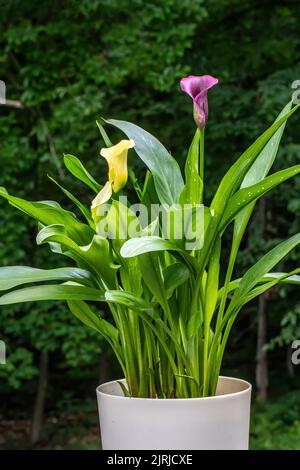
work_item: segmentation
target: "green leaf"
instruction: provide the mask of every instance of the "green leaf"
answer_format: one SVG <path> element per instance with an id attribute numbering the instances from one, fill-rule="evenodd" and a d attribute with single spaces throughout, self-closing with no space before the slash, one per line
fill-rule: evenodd
<path id="1" fill-rule="evenodd" d="M 94 229 L 95 225 L 93 220 L 91 216 L 91 211 L 84 206 L 76 197 L 65 188 L 58 183 L 55 179 L 48 175 L 48 178 L 59 187 L 62 191 L 79 209 L 86 219 L 90 226 Z"/>
<path id="2" fill-rule="evenodd" d="M 121 256 L 125 258 L 129 258 L 143 254 L 160 251 L 169 251 L 173 252 L 174 256 L 178 253 L 181 260 L 182 258 L 190 269 L 197 270 L 198 268 L 198 262 L 195 258 L 190 255 L 173 241 L 164 239 L 160 237 L 152 236 L 146 236 L 144 237 L 139 237 L 133 238 L 125 242 L 122 247 L 120 251 Z"/>
<path id="3" fill-rule="evenodd" d="M 280 283 L 284 283 L 294 285 L 300 285 L 300 276 L 296 275 L 291 275 L 291 277 L 288 273 L 280 272 L 269 272 L 257 280 L 257 285 L 266 283 L 275 279 L 278 279 Z M 235 291 L 238 287 L 241 281 L 241 278 L 238 278 L 231 281 L 228 286 L 227 294 Z M 218 299 L 217 303 L 219 303 L 223 294 L 223 286 L 218 292 Z"/>
<path id="4" fill-rule="evenodd" d="M 56 300 L 77 300 L 100 301 L 105 301 L 102 293 L 95 289 L 87 287 L 71 285 L 64 284 L 66 285 L 47 285 L 25 288 L 10 292 L 0 297 L 0 305 L 6 305 L 35 301 Z"/>
<path id="5" fill-rule="evenodd" d="M 105 292 L 105 298 L 107 302 L 111 302 L 119 304 L 135 310 L 136 309 L 142 311 L 152 309 L 152 305 L 148 303 L 143 299 L 131 293 L 119 290 L 109 290 Z"/>
<path id="6" fill-rule="evenodd" d="M 265 146 L 276 132 L 299 107 L 299 105 L 297 105 L 274 123 L 261 135 L 256 140 L 242 155 L 230 168 L 223 178 L 220 184 L 212 202 L 211 207 L 218 214 L 222 214 L 225 207 L 226 207 L 228 199 L 233 192 L 238 188 L 249 169 Z"/>
<path id="7" fill-rule="evenodd" d="M 286 125 L 286 120 L 274 134 L 266 145 L 261 152 L 246 174 L 241 184 L 241 188 L 245 188 L 254 184 L 260 181 L 265 178 L 269 171 L 276 157 L 281 139 Z M 292 103 L 290 101 L 283 109 L 278 116 L 274 122 L 277 122 L 289 112 L 291 108 Z"/>
<path id="8" fill-rule="evenodd" d="M 286 120 L 274 134 L 249 169 L 244 178 L 241 185 L 241 189 L 252 186 L 265 178 L 269 172 L 272 165 L 276 157 L 281 139 L 286 125 Z M 251 215 L 255 206 L 255 202 L 249 204 L 240 211 L 234 221 L 234 231 L 233 235 L 234 245 L 234 250 L 237 252 L 242 237 Z M 290 102 L 285 106 L 276 119 L 275 123 L 284 116 L 291 109 L 292 103 Z"/>
<path id="9" fill-rule="evenodd" d="M 298 274 L 300 272 L 300 268 L 295 270 L 289 273 L 284 273 L 279 277 L 275 277 L 271 279 L 264 283 L 254 287 L 247 295 L 241 298 L 240 299 L 240 304 L 243 305 L 256 297 L 260 296 L 263 293 L 279 283 L 293 276 Z"/>
<path id="10" fill-rule="evenodd" d="M 124 396 L 128 398 L 132 397 L 131 396 L 125 385 L 124 385 L 120 380 L 116 382 L 119 384 L 119 385 L 122 391 Z"/>
<path id="11" fill-rule="evenodd" d="M 244 178 L 241 185 L 241 189 L 246 188 L 255 184 L 264 179 L 268 173 L 276 157 L 281 139 L 286 125 L 286 120 L 274 134 L 249 169 Z M 253 210 L 255 206 L 255 202 L 254 202 L 241 210 L 235 219 L 234 228 L 234 233 L 233 238 L 239 246 L 239 241 L 242 237 Z M 282 118 L 291 108 L 292 103 L 290 101 L 283 109 L 276 119 L 275 122 Z"/>
<path id="12" fill-rule="evenodd" d="M 0 291 L 8 290 L 23 284 L 38 282 L 61 280 L 74 280 L 83 284 L 90 285 L 92 277 L 88 271 L 74 267 L 66 268 L 61 268 L 46 270 L 33 268 L 25 266 L 12 266 L 10 267 L 4 267 L 0 268 Z"/>
<path id="13" fill-rule="evenodd" d="M 107 147 L 111 147 L 113 145 L 106 132 L 104 128 L 100 122 L 101 121 L 96 121 L 96 123 L 103 139 L 105 144 Z"/>
<path id="14" fill-rule="evenodd" d="M 72 155 L 66 154 L 68 155 L 64 155 L 64 164 L 71 174 L 84 183 L 89 187 L 96 193 L 100 191 L 102 187 L 92 176 L 84 167 L 81 161 L 76 157 Z"/>
<path id="15" fill-rule="evenodd" d="M 105 121 L 118 128 L 126 134 L 128 138 L 133 139 L 135 143 L 135 151 L 151 172 L 153 176 L 157 194 L 161 203 L 169 206 L 179 201 L 179 197 L 184 185 L 183 180 L 178 163 L 158 140 L 148 132 L 137 126 L 129 122 L 110 119 Z"/>
<path id="16" fill-rule="evenodd" d="M 214 215 L 211 220 L 209 226 L 209 230 L 207 231 L 205 244 L 203 249 L 201 252 L 200 264 L 204 267 L 208 259 L 215 238 L 219 230 L 219 225 L 222 218 L 230 197 L 240 185 L 248 171 L 258 157 L 265 146 L 276 132 L 299 107 L 299 105 L 297 105 L 274 123 L 261 135 L 256 140 L 241 156 L 230 168 L 222 179 L 211 204 L 211 209 Z"/>
<path id="17" fill-rule="evenodd" d="M 163 306 L 166 306 L 167 302 L 167 294 L 165 289 L 163 277 L 158 255 L 155 253 L 147 253 L 139 258 L 139 263 L 142 275 L 142 278 L 149 290 L 156 300 L 158 302 Z"/>
<path id="18" fill-rule="evenodd" d="M 149 170 L 147 170 L 143 188 L 141 199 L 141 203 L 147 207 L 149 211 L 151 207 L 151 204 L 159 204 L 159 201 L 155 187 L 153 177 Z"/>
<path id="19" fill-rule="evenodd" d="M 76 261 L 81 268 L 92 270 L 95 276 L 99 277 L 100 276 L 105 285 L 111 288 L 115 287 L 115 282 L 116 270 L 120 267 L 114 264 L 112 255 L 110 245 L 108 240 L 98 235 L 94 235 L 92 240 L 87 246 L 78 246 L 73 240 L 68 237 L 64 226 L 58 225 L 51 225 L 43 228 L 37 235 L 37 243 L 40 244 L 53 242 L 58 243 L 64 247 L 65 247 L 62 252 Z"/>
<path id="20" fill-rule="evenodd" d="M 185 185 L 180 196 L 180 204 L 200 204 L 201 200 L 201 196 L 203 189 L 203 183 L 201 178 L 199 175 L 199 151 L 200 133 L 199 129 L 197 129 L 190 147 L 186 161 L 185 168 Z"/>
<path id="21" fill-rule="evenodd" d="M 141 199 L 142 195 L 142 190 L 140 186 L 137 178 L 134 171 L 130 168 L 128 170 L 128 176 L 131 183 L 139 199 Z"/>
<path id="22" fill-rule="evenodd" d="M 186 334 L 188 339 L 192 338 L 197 332 L 200 327 L 203 323 L 203 314 L 198 310 L 194 310 L 191 314 L 188 319 L 186 330 Z"/>
<path id="23" fill-rule="evenodd" d="M 204 320 L 206 328 L 206 335 L 208 332 L 210 327 L 210 323 L 216 307 L 217 301 L 219 280 L 220 266 L 221 245 L 221 241 L 219 238 L 212 253 L 208 269 L 208 273 L 207 278 L 205 296 L 205 306 L 204 310 L 205 314 Z"/>
<path id="24" fill-rule="evenodd" d="M 240 297 L 245 296 L 256 284 L 258 279 L 262 278 L 263 276 L 277 264 L 294 248 L 300 243 L 300 234 L 297 234 L 292 237 L 284 241 L 275 247 L 269 252 L 265 255 L 245 273 L 240 282 L 238 288 L 237 288 L 231 301 L 231 305 L 235 305 Z"/>
<path id="25" fill-rule="evenodd" d="M 177 262 L 166 267 L 163 271 L 163 275 L 166 294 L 168 299 L 172 296 L 176 288 L 177 288 L 189 279 L 190 275 L 189 269 L 183 263 Z"/>
<path id="26" fill-rule="evenodd" d="M 0 196 L 6 198 L 10 204 L 29 215 L 44 225 L 60 224 L 64 226 L 67 234 L 77 243 L 82 244 L 89 243 L 94 233 L 92 229 L 87 225 L 79 221 L 73 213 L 65 210 L 57 203 L 53 201 L 30 202 L 14 196 L 9 195 L 4 188 L 0 188 Z"/>
<path id="27" fill-rule="evenodd" d="M 120 267 L 119 272 L 122 285 L 125 290 L 139 296 L 142 295 L 143 288 L 142 287 L 142 274 L 140 269 L 139 262 L 138 258 L 120 258 Z"/>
<path id="28" fill-rule="evenodd" d="M 115 251 L 119 254 L 121 247 L 125 241 L 133 235 L 140 233 L 141 228 L 139 219 L 131 209 L 117 200 L 113 200 L 111 204 L 103 205 L 103 212 L 96 214 L 96 232 L 102 237 L 110 239 Z"/>
<path id="29" fill-rule="evenodd" d="M 300 165 L 296 165 L 292 167 L 273 174 L 265 178 L 261 181 L 251 186 L 239 190 L 230 198 L 222 219 L 220 231 L 224 230 L 227 224 L 234 219 L 235 216 L 245 207 L 250 203 L 256 200 L 267 193 L 278 185 L 300 173 Z"/>
<path id="30" fill-rule="evenodd" d="M 178 248 L 182 248 L 183 252 L 188 251 L 198 250 L 203 247 L 204 241 L 205 228 L 207 221 L 207 212 L 211 216 L 209 209 L 200 204 L 195 205 L 193 204 L 187 204 L 183 206 L 179 204 L 175 204 L 167 208 L 164 208 L 162 215 L 161 230 L 163 238 L 174 242 Z"/>
<path id="31" fill-rule="evenodd" d="M 125 242 L 122 247 L 120 253 L 124 258 L 128 258 L 151 252 L 172 250 L 177 251 L 183 251 L 174 241 L 167 240 L 160 237 L 152 236 L 146 236 L 144 237 L 139 237 L 133 238 Z"/>
<path id="32" fill-rule="evenodd" d="M 110 323 L 104 319 L 96 315 L 84 301 L 77 301 L 69 300 L 68 305 L 70 310 L 73 315 L 86 325 L 102 334 L 106 339 L 111 339 L 114 343 L 118 343 L 118 330 Z"/>
<path id="33" fill-rule="evenodd" d="M 274 273 L 271 272 L 264 275 L 260 282 L 266 282 L 273 279 L 278 279 L 281 281 L 279 282 L 291 284 L 298 285 L 300 284 L 300 276 L 296 275 L 292 275 L 287 277 L 285 277 L 287 273 L 282 272 L 278 272 Z"/>

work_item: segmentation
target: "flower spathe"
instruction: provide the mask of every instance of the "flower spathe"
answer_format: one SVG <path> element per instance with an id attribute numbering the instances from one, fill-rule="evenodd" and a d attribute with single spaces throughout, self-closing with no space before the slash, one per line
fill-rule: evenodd
<path id="1" fill-rule="evenodd" d="M 101 149 L 100 153 L 107 161 L 109 169 L 108 180 L 104 186 L 97 195 L 92 202 L 91 210 L 93 218 L 96 224 L 97 209 L 100 205 L 105 204 L 111 197 L 113 192 L 117 192 L 124 187 L 128 179 L 127 158 L 128 150 L 134 147 L 135 143 L 132 139 L 128 140 L 122 140 L 116 145 L 106 148 Z"/>
<path id="2" fill-rule="evenodd" d="M 92 202 L 91 210 L 93 221 L 94 219 L 95 225 L 97 222 L 97 209 L 99 206 L 104 204 L 111 198 L 112 194 L 112 184 L 108 181 L 107 181 L 103 188 L 100 191 L 97 195 Z"/>
<path id="3" fill-rule="evenodd" d="M 134 147 L 135 143 L 132 139 L 128 140 L 122 140 L 117 144 L 113 146 L 106 148 L 101 149 L 100 153 L 107 161 L 109 169 L 108 178 L 112 188 L 113 192 L 117 192 L 124 187 L 126 183 L 128 178 L 127 159 L 128 150 Z"/>
<path id="4" fill-rule="evenodd" d="M 191 75 L 181 79 L 180 84 L 181 90 L 189 95 L 193 99 L 194 109 L 193 108 L 195 122 L 198 128 L 202 131 L 206 124 L 208 116 L 208 105 L 207 94 L 208 90 L 214 86 L 218 83 L 218 79 L 212 76 L 208 75 L 204 75 L 200 76 Z"/>

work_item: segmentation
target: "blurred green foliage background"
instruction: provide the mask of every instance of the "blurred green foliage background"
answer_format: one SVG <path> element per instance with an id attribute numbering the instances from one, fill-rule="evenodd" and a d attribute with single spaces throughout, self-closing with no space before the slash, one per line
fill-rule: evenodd
<path id="1" fill-rule="evenodd" d="M 54 175 L 89 205 L 92 196 L 83 186 L 69 179 L 62 166 L 63 152 L 79 156 L 96 179 L 105 183 L 106 167 L 99 157 L 101 141 L 94 121 L 101 116 L 133 121 L 156 135 L 182 164 L 194 130 L 190 100 L 179 91 L 179 78 L 189 74 L 211 74 L 220 78 L 220 85 L 209 94 L 210 115 L 206 133 L 206 194 L 209 199 L 224 172 L 239 155 L 273 120 L 292 95 L 291 83 L 300 78 L 300 43 L 299 28 L 300 6 L 298 0 L 230 0 L 71 0 L 63 2 L 58 0 L 0 0 L 0 79 L 5 81 L 8 100 L 18 101 L 8 106 L 0 106 L 0 185 L 8 188 L 10 193 L 35 200 L 58 199 L 68 209 L 70 205 L 46 176 Z M 71 317 L 63 303 L 42 303 L 0 308 L 0 339 L 7 343 L 7 364 L 0 366 L 0 448 L 27 448 L 33 443 L 40 448 L 98 448 L 97 416 L 94 388 L 100 382 L 118 376 L 119 370 L 106 344 L 98 336 Z M 300 365 L 293 367 L 290 360 L 290 345 L 293 339 L 300 339 L 300 299 L 296 288 L 282 287 L 272 292 L 259 306 L 256 301 L 242 314 L 232 335 L 224 370 L 257 383 L 260 400 L 255 401 L 251 433 L 251 448 L 300 449 Z M 300 230 L 300 181 L 298 177 L 268 196 L 256 212 L 242 248 L 237 275 L 274 244 Z M 30 219 L 0 201 L 0 266 L 18 264 L 50 268 L 57 263 L 44 248 L 35 248 L 35 228 Z M 300 162 L 299 115 L 289 122 L 276 164 L 277 169 Z M 294 252 L 279 269 L 287 270 L 299 260 L 299 252 Z M 38 409 L 45 415 L 44 426 L 40 427 L 42 417 L 36 415 Z M 139 163 L 130 161 L 136 171 L 143 171 Z M 32 438 L 32 423 L 37 427 L 36 438 Z M 268 355 L 260 346 L 269 342 Z"/>

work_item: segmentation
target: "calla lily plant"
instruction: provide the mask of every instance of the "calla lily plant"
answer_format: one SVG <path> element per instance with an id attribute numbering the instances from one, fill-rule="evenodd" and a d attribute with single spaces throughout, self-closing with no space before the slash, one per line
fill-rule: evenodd
<path id="1" fill-rule="evenodd" d="M 182 172 L 176 160 L 156 138 L 136 125 L 125 121 L 109 120 L 104 123 L 124 133 L 127 138 L 113 145 L 103 126 L 104 122 L 98 124 L 105 145 L 99 152 L 108 164 L 107 175 L 92 176 L 76 156 L 64 155 L 64 163 L 70 173 L 87 187 L 89 204 L 84 204 L 59 183 L 52 179 L 72 202 L 75 212 L 64 209 L 55 201 L 30 202 L 12 195 L 4 188 L 0 188 L 0 195 L 14 207 L 34 218 L 38 222 L 37 245 L 47 244 L 50 250 L 65 260 L 66 267 L 47 270 L 21 266 L 0 267 L 0 306 L 22 302 L 50 300 L 64 301 L 79 320 L 102 335 L 113 349 L 127 383 L 119 382 L 125 396 L 160 398 L 207 397 L 215 394 L 225 348 L 234 322 L 244 305 L 279 283 L 300 284 L 299 267 L 290 272 L 273 272 L 274 267 L 300 242 L 300 234 L 296 234 L 273 248 L 236 280 L 233 275 L 237 255 L 246 228 L 257 201 L 274 188 L 300 173 L 300 164 L 268 175 L 273 164 L 286 123 L 299 107 L 288 103 L 271 126 L 236 160 L 223 177 L 211 202 L 204 201 L 204 132 L 208 116 L 208 90 L 218 83 L 218 79 L 206 75 L 185 77 L 181 81 L 181 89 L 192 98 L 196 128 Z M 224 232 L 229 228 L 233 232 L 229 260 L 223 260 Z M 138 181 L 133 170 L 137 159 L 141 159 L 145 166 L 145 177 Z M 111 317 L 102 317 L 103 303 L 110 310 Z M 158 208 L 153 217 L 152 208 Z"/>

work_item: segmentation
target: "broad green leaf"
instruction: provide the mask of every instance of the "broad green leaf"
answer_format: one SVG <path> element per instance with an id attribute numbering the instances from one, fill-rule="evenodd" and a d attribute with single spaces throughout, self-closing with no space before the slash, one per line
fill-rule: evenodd
<path id="1" fill-rule="evenodd" d="M 62 191 L 79 209 L 86 219 L 90 226 L 94 229 L 95 225 L 91 216 L 91 211 L 84 206 L 76 197 L 65 188 L 59 184 L 56 180 L 48 175 L 49 179 L 59 187 Z"/>
<path id="2" fill-rule="evenodd" d="M 10 292 L 1 296 L 0 299 L 0 305 L 6 305 L 35 301 L 58 300 L 75 300 L 98 301 L 105 301 L 103 294 L 98 290 L 89 287 L 69 285 L 47 285 L 24 288 Z"/>
<path id="3" fill-rule="evenodd" d="M 178 163 L 165 148 L 156 138 L 146 131 L 134 124 L 124 121 L 114 120 L 113 119 L 105 121 L 118 128 L 126 134 L 128 138 L 133 139 L 135 143 L 134 149 L 138 155 L 152 173 L 157 194 L 161 203 L 169 205 L 179 202 L 179 197 L 184 185 L 183 180 Z"/>
<path id="4" fill-rule="evenodd" d="M 0 196 L 6 198 L 10 204 L 29 215 L 44 225 L 60 224 L 64 226 L 67 234 L 77 243 L 82 244 L 89 243 L 94 233 L 92 229 L 87 225 L 79 221 L 73 213 L 64 209 L 57 203 L 53 201 L 30 202 L 17 197 L 9 195 L 4 188 L 0 188 Z"/>
<path id="5" fill-rule="evenodd" d="M 265 178 L 261 181 L 251 186 L 241 189 L 234 194 L 229 200 L 221 222 L 221 226 L 220 230 L 222 231 L 230 221 L 232 221 L 239 212 L 250 203 L 256 200 L 267 193 L 274 188 L 285 181 L 295 176 L 300 173 L 300 165 L 296 165 L 289 168 L 278 172 L 271 175 Z"/>
<path id="6" fill-rule="evenodd" d="M 72 155 L 66 154 L 68 155 L 64 155 L 64 164 L 71 174 L 91 188 L 94 192 L 98 194 L 102 187 L 92 176 L 84 167 L 81 161 L 76 157 Z"/>
<path id="7" fill-rule="evenodd" d="M 122 257 L 127 258 L 137 256 L 142 254 L 160 251 L 170 251 L 174 253 L 174 257 L 177 252 L 190 268 L 197 270 L 198 268 L 198 263 L 196 259 L 190 255 L 173 241 L 154 236 L 146 236 L 144 237 L 139 237 L 133 238 L 125 242 L 122 247 L 120 253 Z"/>
<path id="8" fill-rule="evenodd" d="M 98 235 L 94 235 L 92 240 L 89 245 L 81 246 L 77 245 L 74 241 L 69 238 L 64 227 L 60 225 L 52 225 L 44 228 L 37 234 L 37 243 L 40 244 L 53 242 L 62 245 L 62 252 L 76 261 L 81 268 L 91 270 L 95 276 L 100 277 L 104 283 L 106 285 L 110 288 L 114 288 L 116 280 L 115 281 L 116 272 L 119 266 L 114 264 L 112 255 L 110 245 L 108 240 Z"/>
<path id="9" fill-rule="evenodd" d="M 23 284 L 56 280 L 74 280 L 86 285 L 90 285 L 92 278 L 91 273 L 85 270 L 74 267 L 66 268 L 61 268 L 46 270 L 28 267 L 26 266 L 11 266 L 9 267 L 4 267 L 0 268 L 0 291 L 8 290 Z"/>
<path id="10" fill-rule="evenodd" d="M 173 251 L 182 251 L 182 249 L 173 241 L 154 236 L 147 236 L 143 237 L 139 237 L 133 238 L 125 242 L 122 247 L 120 253 L 124 258 L 128 258 L 140 255 L 146 253 L 158 251 Z"/>

